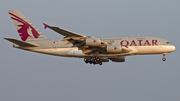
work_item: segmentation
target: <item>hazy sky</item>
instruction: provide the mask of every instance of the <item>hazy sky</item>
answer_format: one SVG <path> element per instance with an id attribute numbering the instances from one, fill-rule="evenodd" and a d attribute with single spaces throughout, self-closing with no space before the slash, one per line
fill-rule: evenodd
<path id="1" fill-rule="evenodd" d="M 180 71 L 179 60 L 180 52 L 179 54 L 180 20 L 180 0 L 1 0 L 0 3 L 0 43 L 1 47 L 0 56 L 0 101 L 180 101 Z M 84 63 L 83 59 L 67 58 L 47 55 L 25 51 L 13 48 L 11 43 L 3 39 L 3 37 L 10 37 L 20 39 L 12 21 L 8 15 L 7 10 L 11 10 L 13 9 L 20 10 L 41 32 L 49 38 L 62 38 L 62 36 L 49 29 L 43 29 L 43 23 L 46 23 L 50 25 L 54 25 L 80 34 L 98 37 L 105 36 L 103 37 L 116 36 L 129 36 L 133 35 L 148 36 L 155 36 L 164 38 L 168 40 L 176 46 L 176 50 L 166 56 L 167 61 L 163 62 L 162 59 L 162 54 L 158 55 L 132 56 L 128 56 L 125 63 L 115 63 L 113 62 L 105 63 L 101 66 L 97 65 L 88 65 Z"/>

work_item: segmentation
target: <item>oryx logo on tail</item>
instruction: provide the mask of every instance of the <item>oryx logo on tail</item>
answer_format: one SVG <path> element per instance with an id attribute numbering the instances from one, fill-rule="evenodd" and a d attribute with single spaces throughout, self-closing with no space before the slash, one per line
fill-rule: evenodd
<path id="1" fill-rule="evenodd" d="M 17 27 L 21 27 L 19 28 L 17 28 L 18 33 L 19 33 L 22 40 L 25 41 L 29 38 L 27 37 L 33 37 L 37 39 L 40 35 L 38 33 L 35 29 L 34 27 L 33 27 L 27 22 L 21 18 L 16 15 L 11 13 L 11 12 L 8 13 L 11 15 L 11 19 L 16 21 L 19 22 L 18 24 L 17 23 L 15 24 Z M 20 25 L 19 23 L 20 23 L 21 23 Z"/>

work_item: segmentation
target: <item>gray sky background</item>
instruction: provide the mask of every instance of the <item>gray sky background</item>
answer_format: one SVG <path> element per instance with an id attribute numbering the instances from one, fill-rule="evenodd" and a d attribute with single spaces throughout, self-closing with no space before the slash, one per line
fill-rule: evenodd
<path id="1" fill-rule="evenodd" d="M 3 101 L 179 101 L 180 99 L 180 73 L 179 59 L 180 53 L 179 53 L 180 21 L 180 0 L 1 0 L 0 3 L 0 45 L 1 49 L 0 54 L 0 100 Z M 114 62 L 105 63 L 101 66 L 97 65 L 86 65 L 82 59 L 69 58 L 59 57 L 47 55 L 25 51 L 13 48 L 11 43 L 3 39 L 3 37 L 11 37 L 19 39 L 20 38 L 6 10 L 16 9 L 21 11 L 41 32 L 49 38 L 62 38 L 62 36 L 48 29 L 43 29 L 43 24 L 44 22 L 48 24 L 57 26 L 80 34 L 100 37 L 103 35 L 104 37 L 115 36 L 129 36 L 133 35 L 136 36 L 139 34 L 142 36 L 155 36 L 164 38 L 168 40 L 176 46 L 176 50 L 166 56 L 167 60 L 166 62 L 162 62 L 162 54 L 158 55 L 134 56 L 128 56 L 125 63 L 112 63 Z"/>

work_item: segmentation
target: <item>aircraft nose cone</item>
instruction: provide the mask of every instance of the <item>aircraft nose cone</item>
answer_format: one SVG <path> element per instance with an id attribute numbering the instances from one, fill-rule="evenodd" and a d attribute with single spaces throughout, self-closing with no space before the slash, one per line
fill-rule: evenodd
<path id="1" fill-rule="evenodd" d="M 174 45 L 173 45 L 170 47 L 172 52 L 173 51 L 176 49 Z"/>
<path id="2" fill-rule="evenodd" d="M 176 49 L 175 46 L 172 46 L 173 51 Z"/>

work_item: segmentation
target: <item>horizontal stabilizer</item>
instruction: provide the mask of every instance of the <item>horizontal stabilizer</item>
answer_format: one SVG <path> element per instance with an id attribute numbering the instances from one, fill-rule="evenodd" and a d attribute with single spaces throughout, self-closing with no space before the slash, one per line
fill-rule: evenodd
<path id="1" fill-rule="evenodd" d="M 13 43 L 23 47 L 37 47 L 39 46 L 31 43 L 30 43 L 22 41 L 17 39 L 11 38 L 3 38 Z"/>

